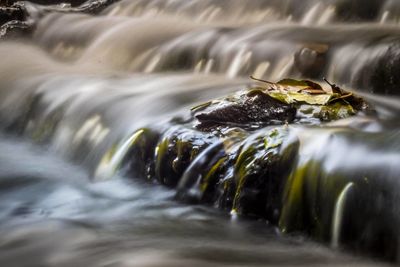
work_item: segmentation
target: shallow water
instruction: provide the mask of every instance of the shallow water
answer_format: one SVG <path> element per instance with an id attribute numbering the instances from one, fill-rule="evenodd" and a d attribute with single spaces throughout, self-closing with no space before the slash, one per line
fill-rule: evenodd
<path id="1" fill-rule="evenodd" d="M 326 247 L 308 240 L 301 236 L 283 237 L 274 228 L 263 221 L 241 220 L 233 220 L 228 216 L 211 208 L 182 205 L 173 200 L 174 192 L 162 187 L 116 177 L 112 180 L 99 183 L 91 183 L 87 172 L 78 166 L 66 162 L 47 150 L 29 143 L 3 136 L 0 145 L 1 150 L 0 161 L 1 218 L 0 263 L 9 266 L 233 266 L 293 266 L 325 265 L 330 266 L 352 265 L 357 266 L 382 265 L 375 262 L 333 251 Z"/>
<path id="2" fill-rule="evenodd" d="M 329 171 L 339 171 L 347 175 L 355 173 L 362 168 L 392 184 L 395 200 L 398 194 L 399 124 L 398 73 L 400 58 L 398 17 L 400 13 L 396 1 L 383 1 L 373 14 L 353 11 L 349 16 L 338 12 L 340 1 L 306 1 L 300 5 L 294 1 L 239 1 L 209 0 L 183 1 L 135 0 L 116 3 L 98 16 L 75 14 L 50 13 L 40 19 L 31 38 L 0 43 L 0 153 L 0 264 L 10 266 L 299 266 L 378 266 L 384 263 L 342 248 L 334 249 L 327 244 L 318 243 L 299 233 L 284 235 L 266 221 L 232 217 L 211 207 L 183 205 L 174 200 L 175 191 L 131 177 L 98 172 L 101 159 L 114 144 L 122 144 L 137 129 L 145 125 L 166 122 L 176 116 L 188 117 L 190 107 L 207 100 L 226 95 L 252 84 L 249 75 L 274 81 L 287 77 L 305 77 L 320 80 L 324 77 L 347 88 L 357 88 L 377 109 L 377 117 L 359 116 L 324 126 L 322 131 L 300 127 L 305 141 L 303 160 L 316 159 Z M 397 208 L 389 206 L 395 226 L 400 213 Z M 376 6 L 376 1 L 368 1 L 368 5 Z"/>

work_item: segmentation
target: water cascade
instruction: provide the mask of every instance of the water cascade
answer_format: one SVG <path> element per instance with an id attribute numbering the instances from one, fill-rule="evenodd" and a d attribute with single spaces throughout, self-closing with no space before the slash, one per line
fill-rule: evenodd
<path id="1" fill-rule="evenodd" d="M 395 0 L 308 0 L 299 2 L 295 0 L 167 0 L 75 1 L 67 3 L 44 1 L 9 2 L 0 15 L 0 167 L 1 210 L 0 215 L 0 261 L 8 266 L 141 266 L 197 266 L 334 265 L 377 266 L 398 261 L 400 212 L 396 204 L 399 200 L 400 122 L 400 90 L 400 5 Z M 333 83 L 346 90 L 338 99 L 324 104 L 306 103 L 298 106 L 266 96 L 261 88 L 286 78 L 312 80 L 335 93 Z M 362 97 L 364 106 L 360 104 L 355 96 Z"/>

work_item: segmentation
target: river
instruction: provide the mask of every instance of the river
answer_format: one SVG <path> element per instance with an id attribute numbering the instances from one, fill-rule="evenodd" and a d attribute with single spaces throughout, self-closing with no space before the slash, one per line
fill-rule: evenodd
<path id="1" fill-rule="evenodd" d="M 357 92 L 375 106 L 377 116 L 357 116 L 330 124 L 322 129 L 303 128 L 305 144 L 301 156 L 303 160 L 318 160 L 326 171 L 350 176 L 361 171 L 363 176 L 376 176 L 391 190 L 389 194 L 384 190 L 376 197 L 385 212 L 373 214 L 387 217 L 398 242 L 400 235 L 396 226 L 400 220 L 400 213 L 395 204 L 400 196 L 399 174 L 400 146 L 399 135 L 400 87 L 400 4 L 396 1 L 364 1 L 314 0 L 300 1 L 252 0 L 122 0 L 108 7 L 96 16 L 78 13 L 49 12 L 39 17 L 31 37 L 17 40 L 0 41 L 0 261 L 3 266 L 275 266 L 384 266 L 388 263 L 366 253 L 361 254 L 327 242 L 320 242 L 303 233 L 285 234 L 266 220 L 232 216 L 214 207 L 184 204 L 174 199 L 176 190 L 100 167 L 102 159 L 114 144 L 124 142 L 135 130 L 147 125 L 165 123 L 175 116 L 183 116 L 196 104 L 232 93 L 251 84 L 250 75 L 274 81 L 287 77 L 308 78 L 320 81 L 324 78 Z M 397 261 L 398 255 L 392 255 L 390 261 Z M 336 127 L 344 132 L 330 130 Z"/>

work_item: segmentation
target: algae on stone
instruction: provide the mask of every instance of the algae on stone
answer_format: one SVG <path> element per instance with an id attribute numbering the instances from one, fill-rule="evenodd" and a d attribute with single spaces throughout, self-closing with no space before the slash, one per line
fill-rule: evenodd
<path id="1" fill-rule="evenodd" d="M 328 82 L 330 88 L 324 88 L 317 83 L 307 80 L 284 79 L 276 83 L 255 79 L 262 83 L 257 86 L 248 88 L 228 96 L 224 98 L 210 101 L 195 106 L 191 111 L 193 116 L 197 122 L 196 127 L 202 131 L 212 130 L 218 127 L 239 127 L 249 130 L 258 129 L 270 125 L 280 125 L 288 123 L 303 123 L 314 124 L 319 122 L 323 122 L 346 118 L 355 115 L 357 112 L 369 110 L 368 104 L 362 99 L 356 96 L 352 93 L 344 90 L 335 85 Z"/>

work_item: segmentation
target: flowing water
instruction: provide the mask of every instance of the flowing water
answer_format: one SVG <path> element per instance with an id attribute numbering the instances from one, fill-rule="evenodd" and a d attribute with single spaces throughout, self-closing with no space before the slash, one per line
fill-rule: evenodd
<path id="1" fill-rule="evenodd" d="M 0 41 L 0 123 L 2 135 L 0 140 L 0 263 L 5 266 L 267 266 L 271 265 L 358 266 L 376 266 L 385 264 L 365 255 L 361 256 L 341 248 L 339 236 L 332 238 L 332 245 L 318 243 L 301 234 L 283 235 L 273 226 L 262 220 L 235 219 L 210 207 L 190 206 L 174 201 L 174 191 L 157 185 L 144 183 L 134 177 L 122 177 L 101 166 L 101 159 L 114 144 L 123 142 L 137 129 L 144 125 L 166 122 L 175 116 L 185 114 L 196 104 L 237 91 L 250 84 L 249 75 L 274 81 L 287 77 L 304 77 L 320 80 L 324 77 L 347 88 L 355 88 L 377 108 L 377 117 L 360 116 L 334 123 L 322 129 L 298 127 L 304 142 L 299 164 L 312 160 L 318 160 L 326 173 L 338 173 L 349 176 L 362 170 L 363 177 L 374 176 L 393 189 L 391 193 L 379 192 L 380 204 L 387 213 L 373 214 L 385 219 L 395 235 L 400 236 L 397 226 L 400 221 L 399 211 L 396 204 L 400 196 L 399 174 L 400 146 L 399 135 L 400 87 L 400 4 L 394 0 L 349 1 L 283 0 L 123 0 L 110 6 L 97 16 L 51 12 L 40 18 L 31 38 L 15 41 Z M 342 192 L 335 208 L 338 222 L 347 196 L 351 198 L 352 184 L 348 184 Z"/>

